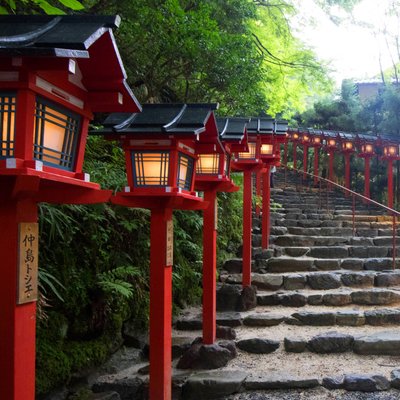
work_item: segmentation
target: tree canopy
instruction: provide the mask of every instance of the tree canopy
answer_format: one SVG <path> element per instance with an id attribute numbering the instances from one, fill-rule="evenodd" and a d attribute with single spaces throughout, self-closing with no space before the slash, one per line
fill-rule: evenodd
<path id="1" fill-rule="evenodd" d="M 305 99 L 312 93 L 329 92 L 332 87 L 323 64 L 318 60 L 315 54 L 292 35 L 290 21 L 296 10 L 292 0 L 210 0 L 206 2 L 198 0 L 85 0 L 80 3 L 76 0 L 3 0 L 5 4 L 0 12 L 45 12 L 53 14 L 63 12 L 82 12 L 90 14 L 120 14 L 123 22 L 117 34 L 119 47 L 128 72 L 129 82 L 141 102 L 219 102 L 221 106 L 220 113 L 234 115 L 250 115 L 264 112 L 289 116 L 296 111 L 304 109 Z"/>

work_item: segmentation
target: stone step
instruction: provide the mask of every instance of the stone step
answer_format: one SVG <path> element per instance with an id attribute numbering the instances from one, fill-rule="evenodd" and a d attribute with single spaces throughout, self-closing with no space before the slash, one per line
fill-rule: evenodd
<path id="1" fill-rule="evenodd" d="M 271 241 L 275 246 L 284 247 L 312 247 L 317 248 L 329 246 L 343 247 L 345 246 L 349 247 L 374 248 L 388 248 L 392 249 L 393 242 L 393 238 L 389 236 L 366 235 L 355 237 L 351 235 L 341 235 L 329 236 L 328 234 L 331 230 L 331 228 L 321 228 L 327 235 L 298 235 L 290 233 L 271 237 Z M 252 241 L 254 247 L 260 247 L 262 236 L 261 234 L 253 234 Z M 346 253 L 339 250 L 337 257 L 343 258 L 349 256 L 354 256 L 353 253 L 346 254 Z M 400 244 L 399 238 L 395 237 L 396 244 Z M 293 231 L 293 227 L 286 230 L 289 232 Z M 386 256 L 382 253 L 381 258 Z M 316 252 L 322 251 L 321 248 L 320 250 L 316 250 Z M 358 254 L 356 249 L 354 254 Z M 279 232 L 279 230 L 275 230 L 275 232 Z"/>
<path id="2" fill-rule="evenodd" d="M 296 258 L 284 256 L 282 257 L 266 259 L 256 259 L 254 266 L 258 270 L 263 270 L 263 272 L 278 273 L 289 272 L 312 271 L 330 271 L 339 269 L 352 270 L 360 270 L 383 271 L 392 269 L 393 259 L 388 257 L 386 258 L 345 258 L 341 259 L 327 258 L 318 258 L 306 257 Z M 396 268 L 400 268 L 400 259 L 396 259 Z"/>
<path id="3" fill-rule="evenodd" d="M 373 244 L 372 245 L 360 246 L 323 246 L 303 247 L 299 246 L 295 247 L 281 247 L 282 254 L 286 256 L 295 257 L 306 256 L 316 258 L 349 258 L 380 258 L 391 257 L 393 252 L 392 247 L 384 246 L 377 246 Z M 398 248 L 395 254 L 399 254 L 400 247 Z"/>
<path id="4" fill-rule="evenodd" d="M 354 334 L 360 336 L 368 332 L 375 332 L 385 327 L 400 326 L 400 308 L 376 307 L 353 307 L 345 306 L 338 309 L 334 308 L 327 308 L 327 312 L 319 307 L 306 306 L 302 308 L 293 309 L 280 306 L 269 306 L 267 307 L 260 307 L 255 311 L 241 312 L 217 312 L 217 325 L 224 327 L 233 328 L 237 337 L 247 336 L 249 327 L 260 328 L 266 338 L 274 338 L 282 340 L 279 336 L 284 334 L 284 338 L 291 330 L 299 333 L 303 331 L 313 334 L 318 334 L 322 327 L 333 327 L 337 329 L 341 327 L 349 327 Z M 176 331 L 200 331 L 202 327 L 202 314 L 194 314 L 189 316 L 181 316 L 176 320 L 175 327 Z"/>
<path id="5" fill-rule="evenodd" d="M 302 227 L 306 228 L 327 227 L 334 227 L 353 228 L 353 221 L 339 221 L 331 219 L 284 219 L 280 218 L 278 219 L 271 219 L 271 223 L 276 226 L 291 227 Z M 389 236 L 392 232 L 392 224 L 388 222 L 384 228 L 378 228 L 374 223 L 364 222 L 360 222 L 355 222 L 354 227 L 359 231 L 356 235 L 361 235 L 378 236 L 379 229 L 383 229 L 389 232 Z M 256 222 L 256 226 L 260 227 L 259 222 Z"/>
<path id="6" fill-rule="evenodd" d="M 353 231 L 352 227 L 343 227 L 339 226 L 331 227 L 313 227 L 309 228 L 296 226 L 292 227 L 276 226 L 272 226 L 270 232 L 271 234 L 279 236 L 280 235 L 285 235 L 288 233 L 292 235 L 307 236 L 335 236 L 339 235 L 346 236 L 353 236 Z M 362 237 L 366 234 L 373 233 L 372 237 L 385 237 L 375 242 L 369 242 L 373 245 L 391 245 L 393 238 L 391 229 L 375 229 L 373 228 L 365 229 L 365 227 L 356 227 L 354 231 L 354 237 Z M 400 229 L 396 229 L 396 240 L 400 240 Z M 254 234 L 258 232 L 253 230 Z"/>
<path id="7" fill-rule="evenodd" d="M 326 289 L 333 289 L 341 287 L 361 288 L 376 287 L 382 288 L 395 287 L 400 287 L 400 271 L 381 272 L 365 271 L 346 271 L 335 271 L 330 273 L 322 272 L 307 272 L 276 274 L 268 274 L 252 273 L 252 285 L 257 287 L 258 291 L 263 290 L 273 291 L 285 289 L 290 291 L 294 290 L 311 289 L 317 290 Z M 230 284 L 242 284 L 242 273 L 226 274 L 220 273 L 220 281 Z"/>
<path id="8" fill-rule="evenodd" d="M 319 292 L 315 291 L 324 287 L 331 289 L 340 287 L 341 281 L 339 277 L 329 276 L 323 273 L 319 278 L 311 281 L 310 282 L 315 290 L 278 291 L 274 292 L 261 292 L 257 294 L 257 305 L 264 306 L 302 307 L 308 305 L 318 306 L 339 307 L 346 306 L 351 304 L 356 305 L 373 306 L 392 305 L 400 303 L 400 289 L 366 288 L 342 288 L 339 290 L 324 290 Z"/>

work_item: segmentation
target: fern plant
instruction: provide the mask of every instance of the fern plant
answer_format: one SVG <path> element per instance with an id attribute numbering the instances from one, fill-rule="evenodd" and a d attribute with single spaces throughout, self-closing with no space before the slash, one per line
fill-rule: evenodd
<path id="1" fill-rule="evenodd" d="M 97 284 L 102 290 L 106 295 L 119 296 L 123 298 L 128 300 L 133 297 L 133 285 L 129 282 L 127 280 L 132 277 L 140 275 L 140 270 L 132 266 L 119 266 L 114 269 L 97 274 L 98 279 Z"/>

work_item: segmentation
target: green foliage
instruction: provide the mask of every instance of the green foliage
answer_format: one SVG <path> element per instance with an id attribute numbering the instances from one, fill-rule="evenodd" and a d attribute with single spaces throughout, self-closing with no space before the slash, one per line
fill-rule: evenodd
<path id="1" fill-rule="evenodd" d="M 6 6 L 0 6 L 0 14 L 32 14 L 43 13 L 51 15 L 62 15 L 67 13 L 67 11 L 80 11 L 84 9 L 84 6 L 77 0 L 49 0 L 51 1 L 43 0 L 3 0 Z"/>
<path id="2" fill-rule="evenodd" d="M 45 270 L 41 269 L 39 271 L 39 284 L 38 282 L 39 289 L 42 294 L 47 295 L 48 291 L 50 290 L 60 301 L 64 301 L 62 296 L 60 292 L 60 289 L 65 289 L 65 288 L 59 280 L 53 275 Z"/>
<path id="3" fill-rule="evenodd" d="M 292 36 L 287 21 L 295 11 L 289 1 L 214 0 L 204 1 L 182 0 L 120 0 L 106 2 L 96 1 L 89 5 L 86 12 L 100 14 L 121 14 L 123 23 L 117 33 L 123 60 L 127 66 L 129 82 L 141 102 L 219 102 L 221 106 L 220 112 L 235 115 L 248 115 L 268 110 L 272 114 L 280 112 L 288 115 L 297 109 L 302 109 L 305 97 L 313 90 L 326 92 L 331 88 L 325 76 L 325 71 L 311 50 L 306 48 Z"/>
<path id="4" fill-rule="evenodd" d="M 125 299 L 131 299 L 133 296 L 133 285 L 126 280 L 132 276 L 140 276 L 140 271 L 136 268 L 129 266 L 123 266 L 97 274 L 98 280 L 97 284 L 107 296 L 116 296 Z"/>
<path id="5" fill-rule="evenodd" d="M 55 387 L 63 384 L 70 379 L 71 371 L 71 363 L 68 357 L 62 352 L 60 347 L 50 342 L 39 339 L 36 350 L 38 355 L 36 363 L 36 394 L 45 394 Z"/>
<path id="6" fill-rule="evenodd" d="M 217 259 L 218 264 L 220 267 L 226 259 L 231 258 L 237 254 L 242 238 L 242 221 L 243 177 L 243 173 L 232 173 L 232 177 L 235 184 L 240 188 L 238 192 L 230 193 L 218 192 L 218 214 Z"/>

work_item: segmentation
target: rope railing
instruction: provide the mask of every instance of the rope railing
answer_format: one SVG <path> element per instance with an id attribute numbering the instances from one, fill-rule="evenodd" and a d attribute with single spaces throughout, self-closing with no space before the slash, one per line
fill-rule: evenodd
<path id="1" fill-rule="evenodd" d="M 392 268 L 396 269 L 396 251 L 397 253 L 396 244 L 396 217 L 400 217 L 400 212 L 356 192 L 330 180 L 313 174 L 308 172 L 285 165 L 281 165 L 285 172 L 285 187 L 287 182 L 287 171 L 291 171 L 302 176 L 301 182 L 302 182 L 304 188 L 304 176 L 311 179 L 308 181 L 318 182 L 320 205 L 322 208 L 322 183 L 325 183 L 326 195 L 326 206 L 329 213 L 329 192 L 334 188 L 344 192 L 347 197 L 352 197 L 352 224 L 353 234 L 355 237 L 355 223 L 356 219 L 355 216 L 356 206 L 355 202 L 356 198 L 366 204 L 375 206 L 386 212 L 390 216 L 392 217 Z"/>

